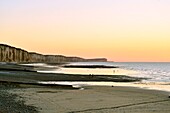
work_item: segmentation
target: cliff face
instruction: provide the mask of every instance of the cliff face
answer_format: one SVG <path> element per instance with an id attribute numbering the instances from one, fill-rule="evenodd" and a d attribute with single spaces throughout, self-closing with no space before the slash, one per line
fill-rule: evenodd
<path id="1" fill-rule="evenodd" d="M 3 62 L 28 62 L 30 59 L 30 55 L 27 51 L 17 48 L 6 45 L 0 44 L 0 61 Z"/>
<path id="2" fill-rule="evenodd" d="M 19 48 L 12 47 L 8 45 L 2 44 L 0 44 L 0 62 L 37 62 L 54 63 L 71 62 L 77 62 L 92 61 L 96 61 L 103 62 L 108 60 L 104 58 L 94 59 L 86 59 L 78 57 L 68 57 L 60 55 L 44 55 L 36 53 L 30 52 L 28 52 Z"/>

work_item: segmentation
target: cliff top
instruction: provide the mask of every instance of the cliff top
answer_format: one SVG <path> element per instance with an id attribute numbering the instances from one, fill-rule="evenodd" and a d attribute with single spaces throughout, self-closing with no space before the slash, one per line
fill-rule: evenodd
<path id="1" fill-rule="evenodd" d="M 81 60 L 92 61 L 107 61 L 107 59 L 105 58 L 99 58 L 87 59 L 75 56 L 71 56 L 57 55 L 46 55 L 34 52 L 29 52 L 20 48 L 18 48 L 5 44 L 0 44 L 0 47 L 3 47 L 1 46 L 7 47 L 21 51 L 27 52 L 32 55 L 41 55 L 46 57 L 50 57 L 48 58 L 53 57 L 59 57 L 71 59 L 71 58 L 78 59 L 81 61 Z"/>
<path id="2" fill-rule="evenodd" d="M 28 52 L 26 50 L 19 48 L 15 47 L 5 44 L 0 44 L 0 46 L 8 47 L 11 48 L 23 51 Z"/>

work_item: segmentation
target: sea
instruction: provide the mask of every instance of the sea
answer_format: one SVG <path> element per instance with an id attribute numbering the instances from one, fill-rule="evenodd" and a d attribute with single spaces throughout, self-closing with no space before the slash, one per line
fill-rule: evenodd
<path id="1" fill-rule="evenodd" d="M 81 74 L 85 76 L 90 74 L 97 75 L 108 75 L 112 76 L 117 75 L 125 75 L 133 77 L 145 78 L 145 79 L 139 82 L 121 83 L 123 82 L 80 82 L 82 81 L 76 82 L 65 81 L 61 82 L 53 81 L 42 82 L 40 83 L 49 84 L 63 84 L 72 85 L 75 87 L 80 87 L 93 85 L 98 86 L 123 86 L 140 88 L 149 89 L 166 91 L 170 92 L 170 62 L 73 62 L 66 65 L 99 65 L 112 66 L 116 66 L 119 68 L 93 68 L 95 69 L 87 68 L 59 68 L 58 66 L 41 63 L 27 64 L 25 65 L 31 65 L 41 67 L 45 67 L 49 69 L 45 70 L 37 70 L 38 72 L 43 73 L 56 73 L 75 74 Z M 50 71 L 49 68 L 52 68 Z"/>

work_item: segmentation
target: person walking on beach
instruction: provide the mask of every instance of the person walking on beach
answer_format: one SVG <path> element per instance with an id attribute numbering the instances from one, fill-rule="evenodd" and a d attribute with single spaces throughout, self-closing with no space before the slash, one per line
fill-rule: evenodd
<path id="1" fill-rule="evenodd" d="M 115 74 L 115 70 L 113 70 L 114 75 Z"/>

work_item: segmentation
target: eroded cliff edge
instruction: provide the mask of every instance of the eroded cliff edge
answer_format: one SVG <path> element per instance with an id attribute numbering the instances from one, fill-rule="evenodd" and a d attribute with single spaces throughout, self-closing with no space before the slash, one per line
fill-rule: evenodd
<path id="1" fill-rule="evenodd" d="M 55 63 L 72 62 L 79 62 L 92 61 L 105 62 L 108 60 L 105 58 L 100 58 L 90 59 L 86 59 L 78 57 L 68 57 L 61 55 L 45 55 L 37 53 L 32 52 L 28 52 L 28 51 L 18 48 L 14 47 L 4 44 L 0 44 L 0 62 L 18 62 L 16 63 L 25 62 L 38 62 L 51 63 Z"/>

